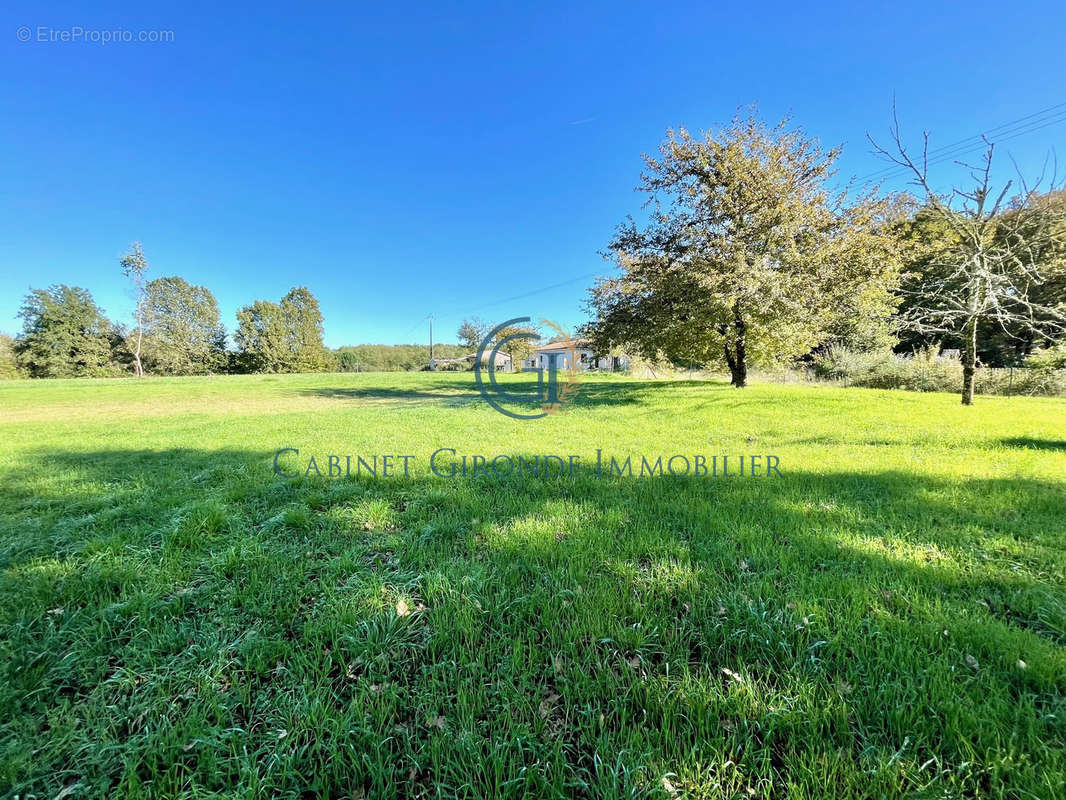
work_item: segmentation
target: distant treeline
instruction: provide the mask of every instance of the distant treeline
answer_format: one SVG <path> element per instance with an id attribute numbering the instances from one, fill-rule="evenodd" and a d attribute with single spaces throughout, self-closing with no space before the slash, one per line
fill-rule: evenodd
<path id="1" fill-rule="evenodd" d="M 414 345 L 363 345 L 332 350 L 323 344 L 323 317 L 316 297 L 305 287 L 293 287 L 279 302 L 257 300 L 237 311 L 237 326 L 230 340 L 220 318 L 217 301 L 211 291 L 173 275 L 146 281 L 147 262 L 138 244 L 120 263 L 136 290 L 137 304 L 132 325 L 126 326 L 108 318 L 87 289 L 58 284 L 45 289 L 30 289 L 19 313 L 24 328 L 15 338 L 0 334 L 0 378 L 35 377 L 103 377 L 136 374 L 163 375 L 194 375 L 236 373 L 280 373 L 340 371 L 417 370 L 429 366 L 429 347 Z M 438 345 L 433 354 L 439 358 L 452 358 L 468 354 L 468 348 L 452 345 Z"/>
<path id="2" fill-rule="evenodd" d="M 392 371 L 415 371 L 423 369 L 429 364 L 430 354 L 428 346 L 408 344 L 404 345 L 379 345 L 368 345 L 346 346 L 331 351 L 336 363 L 336 371 L 347 372 Z M 440 344 L 434 346 L 433 358 L 459 358 L 469 354 L 471 350 L 464 346 L 452 344 Z"/>

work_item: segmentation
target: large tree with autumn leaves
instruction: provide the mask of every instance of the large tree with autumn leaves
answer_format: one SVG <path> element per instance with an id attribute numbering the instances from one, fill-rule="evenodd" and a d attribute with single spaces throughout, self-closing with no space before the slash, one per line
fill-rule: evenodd
<path id="1" fill-rule="evenodd" d="M 900 274 L 896 240 L 889 230 L 893 205 L 869 195 L 829 189 L 838 149 L 827 150 L 787 120 L 769 127 L 753 113 L 737 117 L 726 127 L 697 138 L 685 130 L 670 131 L 654 157 L 647 154 L 639 188 L 648 195 L 649 219 L 642 227 L 630 218 L 618 228 L 607 252 L 620 271 L 595 283 L 589 305 L 595 319 L 587 330 L 601 349 L 624 345 L 648 357 L 666 357 L 678 363 L 728 366 L 734 386 L 745 387 L 749 363 L 786 360 L 809 351 L 848 319 L 886 320 L 895 308 L 893 290 Z"/>

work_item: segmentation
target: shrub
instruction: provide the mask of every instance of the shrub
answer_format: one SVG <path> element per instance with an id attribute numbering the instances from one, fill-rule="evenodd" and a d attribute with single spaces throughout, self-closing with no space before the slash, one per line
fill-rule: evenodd
<path id="1" fill-rule="evenodd" d="M 916 391 L 956 391 L 961 384 L 962 370 L 958 359 L 938 356 L 935 348 L 925 348 L 912 355 L 901 355 L 886 351 L 863 352 L 832 345 L 827 351 L 814 359 L 814 370 L 817 377 L 833 380 L 840 380 L 852 385 L 885 389 L 904 389 Z"/>
<path id="2" fill-rule="evenodd" d="M 871 388 L 945 392 L 958 392 L 962 383 L 962 367 L 958 358 L 939 355 L 936 347 L 927 347 L 909 355 L 897 354 L 887 351 L 863 352 L 832 345 L 823 353 L 815 357 L 813 367 L 816 377 L 828 380 L 838 380 L 850 385 Z M 981 394 L 1032 394 L 1053 395 L 1062 393 L 1066 387 L 1063 378 L 1064 372 L 1058 365 L 1062 356 L 1041 354 L 1032 365 L 1027 361 L 1027 369 L 978 369 L 975 380 L 977 392 Z"/>
<path id="3" fill-rule="evenodd" d="M 1066 343 L 1061 343 L 1049 348 L 1036 350 L 1025 359 L 1026 372 L 1030 375 L 1031 390 L 1025 393 L 1038 394 L 1060 394 L 1066 392 Z"/>

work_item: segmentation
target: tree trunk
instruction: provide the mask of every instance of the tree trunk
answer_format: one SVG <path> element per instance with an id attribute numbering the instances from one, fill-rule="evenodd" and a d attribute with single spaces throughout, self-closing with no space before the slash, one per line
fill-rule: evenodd
<path id="1" fill-rule="evenodd" d="M 746 324 L 739 303 L 735 303 L 733 308 L 734 314 L 734 332 L 735 336 L 734 347 L 734 355 L 735 363 L 731 365 L 732 385 L 737 388 L 745 388 L 747 376 L 746 351 Z"/>
<path id="2" fill-rule="evenodd" d="M 137 324 L 138 328 L 137 343 L 134 355 L 135 373 L 137 377 L 143 377 L 143 371 L 140 353 L 142 344 L 143 332 L 141 302 L 139 299 L 138 304 Z"/>
<path id="3" fill-rule="evenodd" d="M 962 405 L 973 405 L 976 362 L 977 330 L 976 317 L 972 317 L 967 323 L 964 330 L 963 371 Z"/>
<path id="4" fill-rule="evenodd" d="M 731 383 L 735 381 L 735 377 L 737 373 L 737 365 L 732 353 L 728 340 L 724 341 L 724 355 L 731 374 Z"/>

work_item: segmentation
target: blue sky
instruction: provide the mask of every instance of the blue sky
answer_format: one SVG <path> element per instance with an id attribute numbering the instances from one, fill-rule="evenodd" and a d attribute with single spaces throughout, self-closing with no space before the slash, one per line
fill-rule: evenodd
<path id="1" fill-rule="evenodd" d="M 827 144 L 844 144 L 841 172 L 863 176 L 882 168 L 863 135 L 886 130 L 895 93 L 906 132 L 930 129 L 936 147 L 1065 102 L 1062 40 L 1066 11 L 1061 3 L 931 3 L 906 0 L 877 11 L 858 3 L 822 3 L 815 11 L 793 2 L 547 3 L 306 4 L 298 10 L 262 3 L 7 3 L 0 31 L 0 331 L 18 332 L 17 310 L 28 288 L 67 283 L 87 287 L 112 318 L 128 322 L 132 302 L 116 262 L 131 240 L 142 240 L 154 276 L 178 274 L 215 292 L 230 330 L 237 308 L 258 298 L 277 300 L 292 285 L 307 285 L 321 300 L 328 344 L 426 341 L 425 315 L 437 315 L 437 340 L 449 341 L 463 316 L 499 319 L 522 314 L 579 323 L 588 274 L 608 271 L 599 254 L 619 221 L 641 208 L 636 186 L 643 152 L 653 150 L 671 125 L 697 130 L 727 122 L 737 107 L 757 101 L 767 118 L 787 113 Z M 1066 158 L 1066 123 L 1059 122 L 1002 143 L 1024 169 L 1035 170 L 1053 146 Z M 40 29 L 62 32 L 77 26 L 87 30 L 172 30 L 173 42 L 36 42 Z M 31 29 L 31 42 L 18 41 L 21 26 Z"/>

